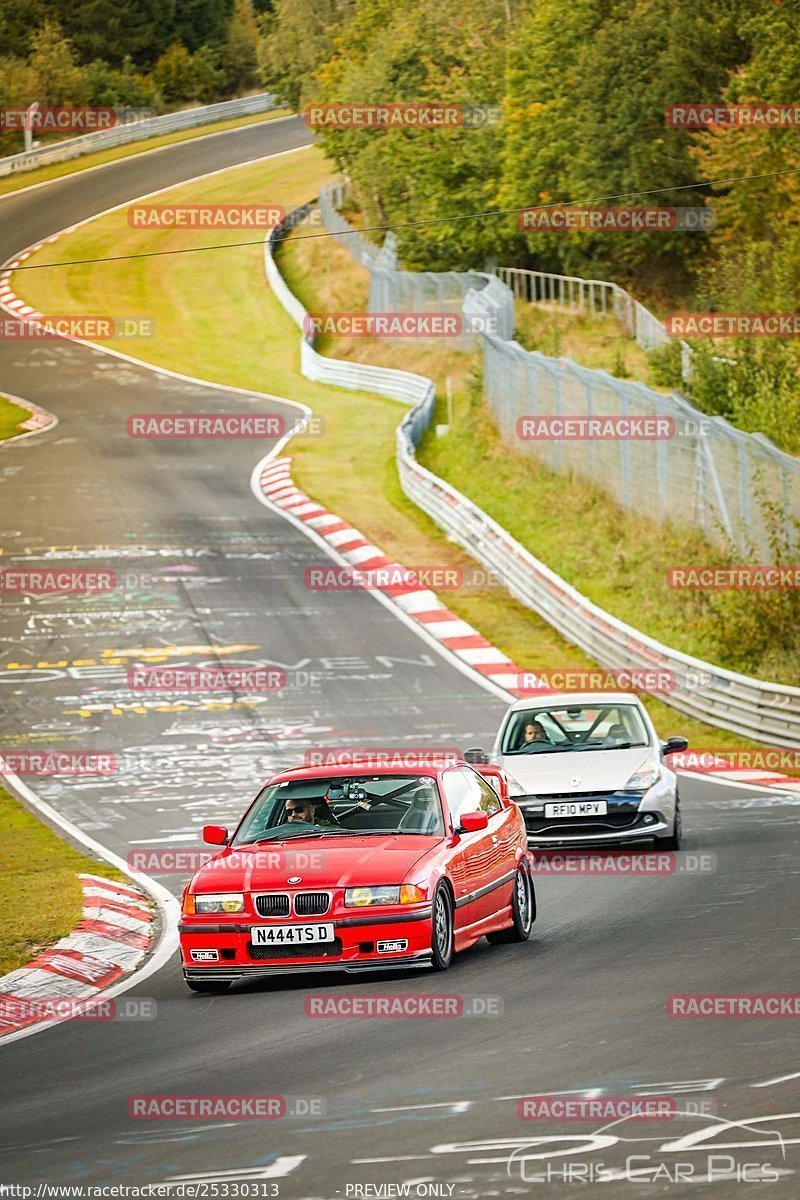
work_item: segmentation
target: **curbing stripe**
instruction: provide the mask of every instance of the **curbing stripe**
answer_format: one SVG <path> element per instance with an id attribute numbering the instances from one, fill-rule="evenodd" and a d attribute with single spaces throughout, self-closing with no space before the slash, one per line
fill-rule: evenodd
<path id="1" fill-rule="evenodd" d="M 150 907 L 147 896 L 137 889 L 98 876 L 80 874 L 84 897 L 83 917 L 73 932 L 36 956 L 30 963 L 0 978 L 0 1039 L 53 1019 L 52 1002 L 56 999 L 68 1002 L 88 1001 L 97 998 L 100 992 L 139 966 L 153 939 L 155 910 Z"/>

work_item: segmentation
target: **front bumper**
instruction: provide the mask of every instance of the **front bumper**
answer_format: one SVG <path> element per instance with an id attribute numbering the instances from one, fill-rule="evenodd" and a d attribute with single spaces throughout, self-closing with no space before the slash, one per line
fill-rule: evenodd
<path id="1" fill-rule="evenodd" d="M 654 808 L 649 794 L 619 792 L 603 793 L 583 793 L 579 796 L 553 795 L 531 795 L 515 798 L 523 814 L 525 822 L 528 846 L 534 848 L 545 846 L 560 847 L 569 845 L 592 846 L 646 841 L 672 833 L 673 816 Z M 544 814 L 544 804 L 559 803 L 570 800 L 605 801 L 607 808 L 607 814 L 588 816 L 566 816 L 548 819 Z"/>
<path id="2" fill-rule="evenodd" d="M 411 956 L 387 956 L 378 961 L 365 960 L 307 962 L 294 962 L 281 964 L 259 965 L 192 967 L 183 966 L 183 975 L 186 980 L 195 981 L 208 980 L 234 982 L 246 979 L 255 980 L 271 976 L 301 973 L 335 973 L 361 974 L 376 971 L 421 969 L 431 965 L 432 957 L 429 951 Z"/>
<path id="3" fill-rule="evenodd" d="M 183 971 L 188 980 L 230 980 L 296 972 L 338 971 L 355 972 L 428 966 L 431 958 L 431 905 L 427 904 L 403 913 L 341 913 L 318 923 L 334 925 L 334 942 L 303 945 L 259 946 L 252 943 L 250 930 L 293 922 L 242 916 L 234 921 L 183 916 L 178 927 Z"/>

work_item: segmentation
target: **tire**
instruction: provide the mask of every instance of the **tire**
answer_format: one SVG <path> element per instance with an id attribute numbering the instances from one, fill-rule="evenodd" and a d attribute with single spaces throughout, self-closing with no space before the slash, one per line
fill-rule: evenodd
<path id="1" fill-rule="evenodd" d="M 435 891 L 432 904 L 431 930 L 432 968 L 438 972 L 448 970 L 454 953 L 454 932 L 453 903 L 449 892 L 445 886 L 440 884 Z"/>
<path id="2" fill-rule="evenodd" d="M 492 944 L 505 944 L 528 941 L 536 915 L 535 893 L 533 881 L 529 873 L 519 868 L 516 873 L 512 898 L 512 923 L 508 928 L 487 934 L 487 940 Z"/>
<path id="3" fill-rule="evenodd" d="M 230 984 L 228 981 L 216 980 L 204 980 L 200 981 L 196 980 L 185 979 L 186 986 L 193 992 L 204 994 L 223 994 L 229 990 Z"/>
<path id="4" fill-rule="evenodd" d="M 654 840 L 657 849 L 668 851 L 677 851 L 681 848 L 682 830 L 682 822 L 679 797 L 676 793 L 674 826 L 673 827 L 673 833 L 665 837 L 656 837 Z"/>

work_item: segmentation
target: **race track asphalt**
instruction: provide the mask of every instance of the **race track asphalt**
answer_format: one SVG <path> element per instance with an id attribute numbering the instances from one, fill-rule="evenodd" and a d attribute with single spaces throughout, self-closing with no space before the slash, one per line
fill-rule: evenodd
<path id="1" fill-rule="evenodd" d="M 713 871 L 654 877 L 538 879 L 540 919 L 525 946 L 475 947 L 447 973 L 357 980 L 327 976 L 248 985 L 219 998 L 189 995 L 174 961 L 125 996 L 157 1000 L 154 1021 L 71 1022 L 0 1048 L 0 1183 L 145 1184 L 189 1176 L 260 1184 L 257 1194 L 302 1197 L 364 1196 L 383 1184 L 436 1183 L 452 1196 L 572 1195 L 582 1179 L 609 1196 L 796 1196 L 799 1129 L 797 1026 L 790 1020 L 674 1019 L 664 1009 L 671 993 L 789 993 L 798 982 L 798 800 L 775 793 L 684 778 L 682 792 L 688 851 L 713 855 Z M 309 593 L 302 582 L 305 568 L 325 560 L 301 532 L 255 501 L 248 480 L 264 444 L 131 441 L 124 420 L 129 411 L 263 411 L 266 402 L 188 383 L 77 344 L 0 341 L 0 389 L 29 399 L 59 415 L 54 430 L 0 450 L 0 540 L 4 565 L 110 566 L 126 583 L 109 597 L 4 598 L 0 628 L 0 749 L 39 746 L 114 751 L 124 769 L 105 779 L 33 780 L 38 795 L 121 856 L 140 849 L 196 848 L 198 824 L 233 821 L 264 777 L 314 745 L 468 746 L 490 741 L 504 704 L 454 668 L 368 594 Z M 110 205 L 201 174 L 307 143 L 309 133 L 297 118 L 174 146 L 0 201 L 0 259 Z M 152 662 L 253 661 L 285 665 L 297 686 L 254 705 L 239 695 L 209 709 L 206 696 L 175 710 L 127 690 L 125 669 L 144 649 Z M 518 1096 L 585 1091 L 599 1095 L 674 1095 L 687 1113 L 666 1123 L 627 1122 L 596 1134 L 608 1122 L 546 1124 L 518 1119 Z M 286 1095 L 297 1114 L 274 1122 L 151 1122 L 127 1117 L 128 1097 L 149 1093 Z M 486 997 L 494 1016 L 353 1020 L 307 1018 L 304 1002 L 311 992 Z M 601 1183 L 599 1171 L 622 1171 L 630 1154 L 640 1175 Z M 183 875 L 155 875 L 174 891 L 181 890 Z M 294 418 L 292 408 L 270 403 L 269 410 Z"/>

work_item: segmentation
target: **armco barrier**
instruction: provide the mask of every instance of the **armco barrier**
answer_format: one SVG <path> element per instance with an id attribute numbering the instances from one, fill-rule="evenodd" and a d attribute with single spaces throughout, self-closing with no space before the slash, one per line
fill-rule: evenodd
<path id="1" fill-rule="evenodd" d="M 435 390 L 432 380 L 403 371 L 329 359 L 317 353 L 309 337 L 302 333 L 306 311 L 286 285 L 273 258 L 275 248 L 294 217 L 270 232 L 265 244 L 265 270 L 276 297 L 302 331 L 301 370 L 307 378 L 351 389 L 377 392 L 413 406 L 398 426 L 396 449 L 399 476 L 404 493 L 488 570 L 495 571 L 513 596 L 542 617 L 570 642 L 580 647 L 599 665 L 608 669 L 655 668 L 675 672 L 675 690 L 658 694 L 660 699 L 683 713 L 716 726 L 776 746 L 800 747 L 800 689 L 766 682 L 723 669 L 667 647 L 611 616 L 588 600 L 536 558 L 471 501 L 417 462 L 414 449 L 433 418 Z"/>
<path id="2" fill-rule="evenodd" d="M 270 92 L 258 95 L 185 110 L 71 138 L 0 159 L 0 177 L 40 166 L 69 160 L 89 153 L 210 123 L 265 112 L 279 105 L 276 95 Z"/>

